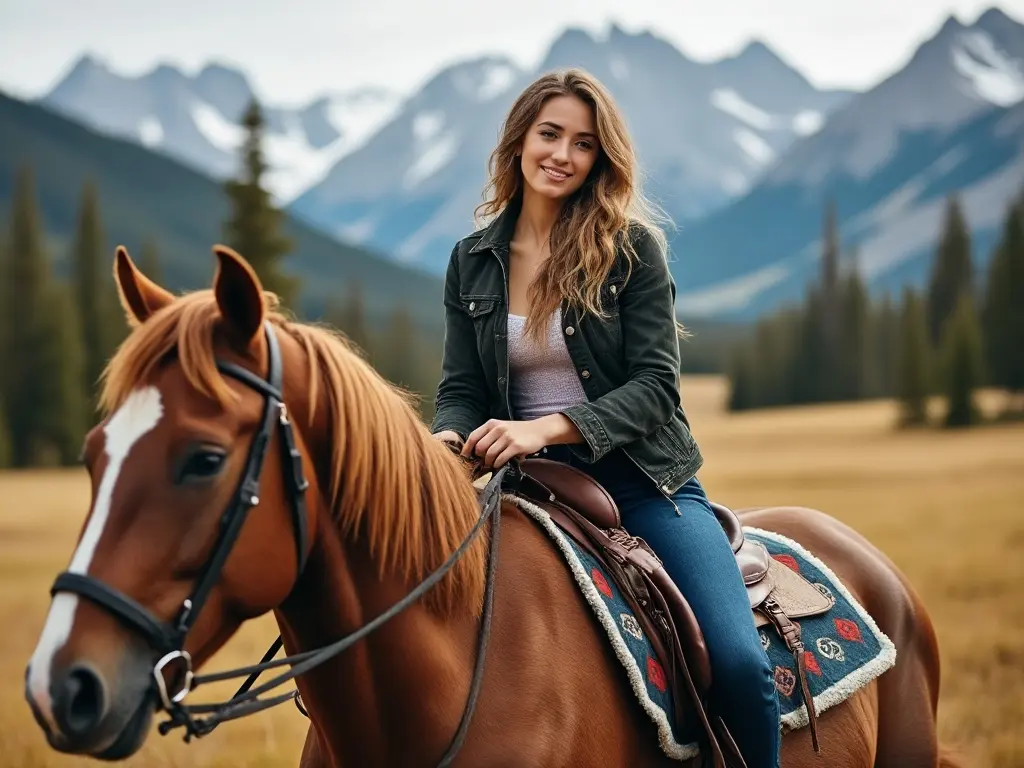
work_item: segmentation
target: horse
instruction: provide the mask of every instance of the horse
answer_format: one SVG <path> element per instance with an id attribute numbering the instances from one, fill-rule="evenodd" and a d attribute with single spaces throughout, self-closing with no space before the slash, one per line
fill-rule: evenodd
<path id="1" fill-rule="evenodd" d="M 142 274 L 122 246 L 115 251 L 114 278 L 131 331 L 109 361 L 101 381 L 102 419 L 85 438 L 82 459 L 91 479 L 91 503 L 68 569 L 55 581 L 49 612 L 26 670 L 25 698 L 51 749 L 111 762 L 132 756 L 148 738 L 155 712 L 179 707 L 193 678 L 246 621 L 273 612 L 288 658 L 301 659 L 353 633 L 404 599 L 406 607 L 296 678 L 298 702 L 311 723 L 298 765 L 311 768 L 363 765 L 424 766 L 439 764 L 470 708 L 473 715 L 449 764 L 479 766 L 697 766 L 699 757 L 682 763 L 661 752 L 653 727 L 632 698 L 622 671 L 552 543 L 507 496 L 494 501 L 501 538 L 469 535 L 481 525 L 481 500 L 465 461 L 429 434 L 409 393 L 383 379 L 344 335 L 322 324 L 298 322 L 282 309 L 245 259 L 228 247 L 218 246 L 211 288 L 174 295 Z M 818 718 L 822 756 L 799 731 L 784 737 L 781 762 L 785 767 L 957 766 L 937 738 L 936 715 L 940 682 L 937 640 L 924 605 L 892 561 L 859 534 L 819 510 L 780 507 L 744 510 L 743 523 L 790 536 L 817 554 L 844 582 L 896 645 L 899 661 L 893 668 Z M 485 664 L 479 666 L 484 621 L 490 632 Z M 423 580 L 447 568 L 427 590 Z"/>

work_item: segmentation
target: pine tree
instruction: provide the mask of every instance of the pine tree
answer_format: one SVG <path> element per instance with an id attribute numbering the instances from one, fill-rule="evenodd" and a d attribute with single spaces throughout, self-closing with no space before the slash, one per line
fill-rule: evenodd
<path id="1" fill-rule="evenodd" d="M 162 284 L 163 280 L 163 272 L 160 258 L 159 249 L 155 240 L 151 237 L 146 237 L 142 243 L 138 265 L 143 274 L 150 279 L 158 284 Z"/>
<path id="2" fill-rule="evenodd" d="M 281 232 L 283 213 L 274 206 L 269 193 L 263 186 L 263 177 L 268 168 L 262 150 L 264 120 L 258 103 L 254 98 L 242 118 L 246 136 L 242 149 L 242 171 L 240 179 L 226 182 L 226 191 L 232 205 L 232 214 L 224 226 L 226 242 L 252 265 L 265 289 L 278 295 L 283 306 L 294 310 L 298 295 L 299 279 L 282 272 L 281 260 L 291 251 L 291 243 Z"/>
<path id="3" fill-rule="evenodd" d="M 348 282 L 346 298 L 340 306 L 332 306 L 327 317 L 328 322 L 339 329 L 361 350 L 368 359 L 372 358 L 372 352 L 369 332 L 366 322 L 365 302 L 361 283 L 358 279 Z"/>
<path id="4" fill-rule="evenodd" d="M 7 357 L 10 336 L 18 326 L 9 322 L 9 317 L 4 313 L 0 313 L 0 468 L 6 468 L 11 466 L 13 457 L 12 453 L 11 436 L 6 415 L 7 399 L 4 393 L 8 382 L 7 374 L 13 367 L 13 362 Z M 6 232 L 0 239 L 0 300 L 5 300 L 9 297 L 7 291 L 10 268 L 10 249 L 7 242 Z"/>
<path id="5" fill-rule="evenodd" d="M 43 243 L 43 231 L 36 205 L 33 173 L 25 167 L 17 173 L 12 203 L 10 249 L 7 274 L 4 281 L 4 317 L 10 331 L 5 358 L 17 363 L 6 368 L 4 402 L 9 431 L 12 465 L 22 466 L 68 460 L 68 452 L 76 456 L 79 446 L 68 447 L 80 435 L 84 396 L 81 385 L 81 343 L 74 329 L 70 297 L 53 283 Z"/>
<path id="6" fill-rule="evenodd" d="M 98 383 L 103 370 L 118 341 L 121 313 L 109 266 L 108 250 L 102 228 L 97 189 L 93 182 L 86 182 L 82 190 L 76 235 L 72 255 L 72 271 L 74 286 L 74 299 L 78 312 L 77 325 L 81 336 L 82 354 L 82 387 L 91 405 L 96 402 Z"/>
<path id="7" fill-rule="evenodd" d="M 820 288 L 812 287 L 808 289 L 802 310 L 799 325 L 799 344 L 795 362 L 796 374 L 794 403 L 814 403 L 823 401 L 826 397 L 828 381 L 828 366 L 827 345 L 822 321 L 823 313 L 823 302 Z"/>
<path id="8" fill-rule="evenodd" d="M 928 288 L 927 315 L 930 341 L 935 348 L 941 343 L 944 323 L 953 315 L 961 294 L 972 292 L 973 275 L 970 232 L 964 217 L 959 199 L 956 195 L 950 195 L 947 200 L 943 230 L 935 258 Z"/>
<path id="9" fill-rule="evenodd" d="M 2 408 L 0 408 L 0 469 L 5 469 L 12 466 L 13 460 L 11 440 L 10 433 L 4 413 Z"/>
<path id="10" fill-rule="evenodd" d="M 842 374 L 842 287 L 840 283 L 839 264 L 841 250 L 835 202 L 830 200 L 826 210 L 822 236 L 823 248 L 821 266 L 821 302 L 819 306 L 821 330 L 817 338 L 821 347 L 818 354 L 822 368 L 818 377 L 820 389 L 819 399 L 828 401 L 839 398 L 843 389 Z"/>
<path id="11" fill-rule="evenodd" d="M 1002 237 L 990 262 L 986 281 L 983 314 L 984 337 L 991 383 L 1014 392 L 1024 391 L 1024 202 L 1018 201 L 1007 211 Z"/>
<path id="12" fill-rule="evenodd" d="M 40 367 L 50 372 L 45 380 L 38 383 L 35 396 L 46 405 L 39 428 L 40 444 L 45 446 L 46 455 L 35 457 L 34 463 L 70 465 L 76 463 L 94 409 L 92 391 L 82 391 L 83 372 L 86 368 L 85 352 L 72 297 L 72 287 L 52 282 L 48 287 L 46 301 L 48 310 L 45 317 L 45 327 L 40 346 L 37 351 Z"/>
<path id="13" fill-rule="evenodd" d="M 740 411 L 752 408 L 757 405 L 754 377 L 752 354 L 747 344 L 736 344 L 730 359 L 729 370 L 730 393 L 728 407 L 730 411 Z"/>
<path id="14" fill-rule="evenodd" d="M 872 396 L 892 397 L 896 395 L 900 355 L 900 313 L 887 292 L 883 297 L 876 312 L 872 314 L 874 365 L 874 369 L 877 373 L 877 377 L 870 385 L 868 393 Z"/>
<path id="15" fill-rule="evenodd" d="M 387 325 L 378 343 L 374 343 L 376 367 L 385 378 L 402 387 L 414 390 L 417 382 L 416 367 L 416 333 L 410 314 L 403 306 L 398 305 L 392 311 Z"/>
<path id="16" fill-rule="evenodd" d="M 870 334 L 869 317 L 870 306 L 866 288 L 860 275 L 856 251 L 850 257 L 851 267 L 842 282 L 840 296 L 841 322 L 841 341 L 838 347 L 839 365 L 841 373 L 838 384 L 840 397 L 845 400 L 861 399 L 868 394 L 871 382 L 878 377 L 874 369 L 873 342 Z"/>
<path id="17" fill-rule="evenodd" d="M 967 426 L 977 422 L 980 417 L 974 398 L 975 389 L 981 384 L 983 377 L 982 339 L 973 300 L 969 293 L 963 293 L 960 298 L 953 316 L 945 325 L 942 344 L 942 353 L 944 373 L 944 382 L 948 405 L 945 423 L 947 427 Z"/>
<path id="18" fill-rule="evenodd" d="M 898 384 L 898 395 L 901 406 L 901 422 L 909 425 L 922 424 L 927 421 L 927 400 L 930 388 L 930 361 L 927 322 L 922 300 L 915 291 L 909 288 L 904 288 L 901 318 L 900 365 Z"/>

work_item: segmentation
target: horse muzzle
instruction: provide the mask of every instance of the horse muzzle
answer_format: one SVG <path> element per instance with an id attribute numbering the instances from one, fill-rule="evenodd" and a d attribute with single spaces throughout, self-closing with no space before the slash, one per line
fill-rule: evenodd
<path id="1" fill-rule="evenodd" d="M 135 753 L 144 743 L 154 711 L 155 700 L 143 659 L 126 659 L 115 681 L 105 675 L 99 667 L 86 661 L 77 660 L 66 666 L 53 665 L 47 692 L 34 691 L 29 683 L 30 676 L 26 670 L 25 696 L 34 717 L 44 733 L 50 748 L 66 754 L 84 755 L 101 760 L 121 760 Z"/>

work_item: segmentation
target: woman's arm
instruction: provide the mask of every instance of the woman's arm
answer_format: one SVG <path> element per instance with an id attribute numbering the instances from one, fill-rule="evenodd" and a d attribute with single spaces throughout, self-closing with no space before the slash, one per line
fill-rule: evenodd
<path id="1" fill-rule="evenodd" d="M 596 400 L 572 406 L 561 412 L 573 421 L 587 444 L 576 449 L 589 461 L 595 461 L 613 449 L 647 435 L 668 422 L 680 403 L 679 382 L 680 357 L 675 312 L 675 286 L 664 254 L 655 238 L 644 229 L 633 241 L 639 262 L 634 263 L 629 280 L 619 295 L 619 309 L 628 379 L 625 383 Z"/>
<path id="2" fill-rule="evenodd" d="M 441 378 L 435 400 L 435 414 L 430 430 L 433 434 L 451 429 L 463 440 L 478 426 L 487 419 L 488 411 L 486 398 L 487 388 L 477 349 L 476 334 L 471 321 L 461 306 L 458 255 L 458 244 L 452 252 L 447 270 L 444 289 L 445 329 Z"/>

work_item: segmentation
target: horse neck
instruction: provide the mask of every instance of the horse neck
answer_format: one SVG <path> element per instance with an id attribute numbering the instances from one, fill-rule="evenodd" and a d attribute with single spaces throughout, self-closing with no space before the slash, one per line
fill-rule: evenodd
<path id="1" fill-rule="evenodd" d="M 333 765 L 381 765 L 407 762 L 402 756 L 444 753 L 462 715 L 472 673 L 478 620 L 466 612 L 443 620 L 418 600 L 358 643 L 297 680 L 304 704 L 318 733 L 322 753 L 329 754 Z M 309 491 L 317 491 L 312 547 L 305 570 L 288 598 L 275 613 L 288 654 L 318 649 L 352 633 L 401 600 L 417 586 L 396 575 L 381 575 L 364 542 L 343 539 L 323 498 L 327 485 L 314 478 Z M 330 431 L 320 419 L 302 430 L 301 440 L 310 456 L 329 456 Z M 309 403 L 299 400 L 292 406 L 296 423 L 308 425 Z M 285 371 L 299 372 L 307 369 L 305 359 L 286 361 Z M 318 477 L 324 477 L 325 467 L 315 466 Z M 290 343 L 283 352 L 298 355 Z M 298 381 L 291 392 L 305 391 Z M 318 405 L 318 414 L 326 414 L 329 409 Z"/>
<path id="2" fill-rule="evenodd" d="M 443 620 L 417 601 L 355 645 L 300 679 L 299 689 L 324 748 L 338 765 L 404 764 L 403 756 L 443 753 L 461 718 L 472 672 L 477 621 L 466 613 Z M 377 567 L 363 546 L 342 542 L 331 524 L 321 521 L 305 573 L 277 616 L 288 653 L 299 653 L 323 647 L 354 632 L 410 593 L 417 586 L 396 576 L 379 577 Z"/>

